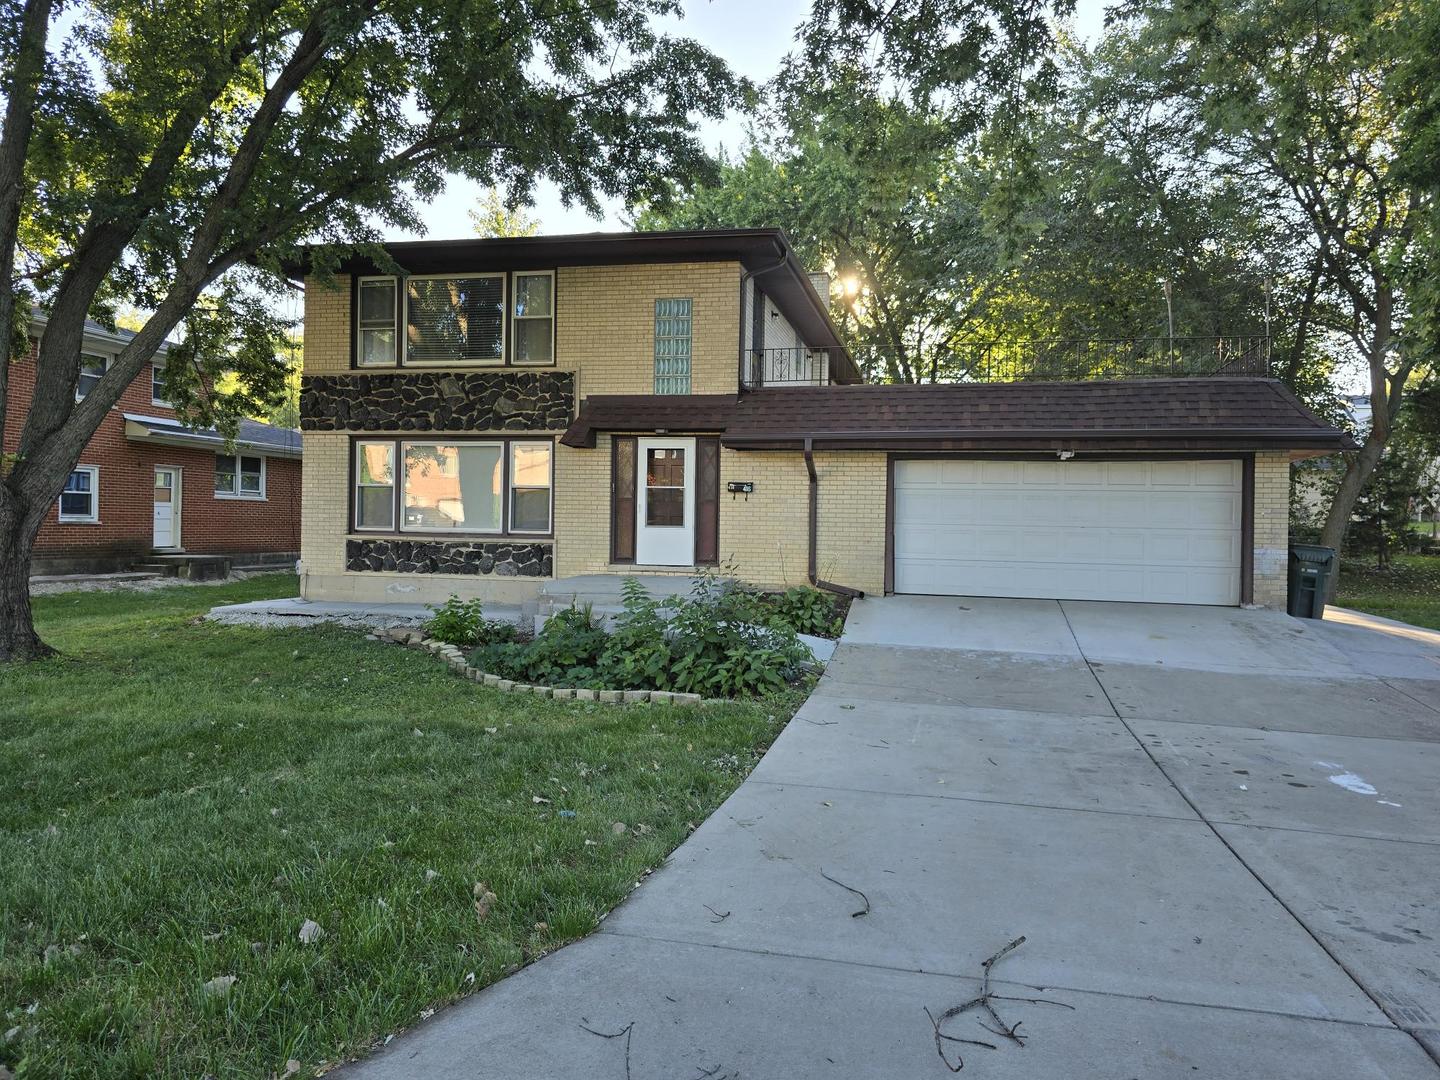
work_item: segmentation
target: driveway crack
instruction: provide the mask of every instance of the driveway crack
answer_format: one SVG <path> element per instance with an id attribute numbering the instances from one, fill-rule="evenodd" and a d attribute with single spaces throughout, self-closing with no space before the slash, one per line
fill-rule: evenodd
<path id="1" fill-rule="evenodd" d="M 1406 1033 L 1435 1064 L 1440 1068 L 1440 1052 L 1433 1050 L 1405 1019 L 1397 1014 L 1378 993 L 1370 988 L 1359 976 L 1279 894 L 1231 843 L 1166 769 L 1149 747 L 1119 711 L 1076 635 L 1063 601 L 1057 601 L 1062 616 L 1091 675 L 1117 719 L 1178 795 L 1232 856 L 1275 901 L 1396 1028 Z"/>

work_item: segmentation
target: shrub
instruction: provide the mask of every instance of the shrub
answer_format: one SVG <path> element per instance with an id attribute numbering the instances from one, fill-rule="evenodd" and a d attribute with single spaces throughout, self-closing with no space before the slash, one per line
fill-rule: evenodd
<path id="1" fill-rule="evenodd" d="M 659 602 L 652 598 L 641 584 L 633 578 L 627 578 L 622 584 L 622 611 L 617 617 L 605 649 L 597 665 L 600 681 L 609 689 L 665 688 L 665 673 L 670 661 L 670 650 L 667 635 L 668 627 Z"/>
<path id="2" fill-rule="evenodd" d="M 767 624 L 773 627 L 790 629 L 795 632 L 821 636 L 837 636 L 843 627 L 843 619 L 838 615 L 835 600 L 829 594 L 808 586 L 795 586 L 769 598 L 770 613 Z"/>
<path id="3" fill-rule="evenodd" d="M 654 600 L 639 582 L 629 578 L 622 587 L 622 609 L 610 634 L 595 623 L 591 609 L 573 607 L 552 617 L 532 642 L 486 642 L 471 655 L 471 663 L 487 672 L 518 681 L 586 688 L 675 690 L 715 697 L 755 696 L 779 690 L 797 678 L 812 657 L 791 628 L 760 625 L 765 612 L 755 594 L 708 575 L 696 582 L 690 596 Z"/>
<path id="4" fill-rule="evenodd" d="M 483 617 L 483 604 L 478 598 L 466 601 L 453 594 L 441 607 L 433 609 L 434 614 L 424 627 L 424 632 L 431 638 L 461 647 L 475 647 L 491 643 L 515 641 L 517 629 L 510 623 L 500 620 L 488 620 Z"/>
<path id="5" fill-rule="evenodd" d="M 531 681 L 544 684 L 587 685 L 594 680 L 594 670 L 609 642 L 609 637 L 603 629 L 595 624 L 591 607 L 578 608 L 573 605 L 569 609 L 551 616 L 529 647 L 526 677 Z"/>

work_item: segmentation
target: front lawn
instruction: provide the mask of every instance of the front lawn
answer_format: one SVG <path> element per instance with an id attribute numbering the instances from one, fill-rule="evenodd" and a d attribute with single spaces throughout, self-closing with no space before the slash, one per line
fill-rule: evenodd
<path id="1" fill-rule="evenodd" d="M 1362 558 L 1342 559 L 1340 580 L 1336 600 L 1338 605 L 1425 627 L 1440 629 L 1440 556 L 1396 555 L 1389 570 L 1377 570 L 1369 559 Z"/>
<path id="2" fill-rule="evenodd" d="M 272 575 L 221 587 L 49 595 L 35 601 L 41 632 L 65 656 L 0 674 L 0 1061 L 24 1077 L 257 1077 L 284 1074 L 292 1058 L 308 1076 L 560 944 L 583 935 L 738 785 L 797 705 L 800 696 L 703 708 L 589 705 L 502 694 L 458 679 L 431 657 L 332 628 L 280 631 L 218 626 L 194 619 L 213 604 L 295 594 L 294 576 Z M 307 919 L 323 932 L 308 945 L 299 939 Z"/>

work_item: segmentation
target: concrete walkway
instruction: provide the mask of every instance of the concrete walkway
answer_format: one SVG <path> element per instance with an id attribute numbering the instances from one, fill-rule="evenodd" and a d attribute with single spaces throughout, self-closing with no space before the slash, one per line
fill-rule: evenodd
<path id="1" fill-rule="evenodd" d="M 352 1078 L 470 1077 L 695 1080 L 746 1077 L 903 1079 L 947 1076 L 929 1017 L 976 996 L 983 959 L 1022 933 L 1028 940 L 995 967 L 992 991 L 1059 1004 L 998 1003 L 1001 1015 L 1028 1037 L 1022 1047 L 984 1030 L 974 1012 L 947 1021 L 944 1032 L 997 1047 L 945 1043 L 976 1075 L 1030 1080 L 1135 1077 L 1440 1078 L 1440 916 L 1433 889 L 1440 872 L 1440 642 L 1358 620 L 1308 623 L 1268 612 L 1113 604 L 912 597 L 862 600 L 853 607 L 845 638 L 819 687 L 751 777 L 597 933 L 446 1011 L 343 1074 Z"/>

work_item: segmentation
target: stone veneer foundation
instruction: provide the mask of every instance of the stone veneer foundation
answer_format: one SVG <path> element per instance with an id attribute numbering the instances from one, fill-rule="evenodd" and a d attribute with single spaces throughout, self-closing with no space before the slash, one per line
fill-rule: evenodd
<path id="1" fill-rule="evenodd" d="M 470 542 L 376 539 L 350 540 L 346 542 L 346 570 L 354 572 L 387 572 L 413 574 L 495 575 L 505 577 L 549 577 L 553 571 L 552 545 L 537 543 Z"/>

